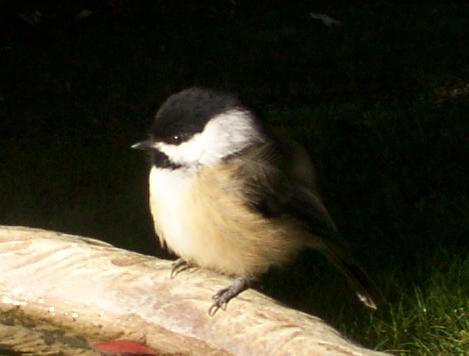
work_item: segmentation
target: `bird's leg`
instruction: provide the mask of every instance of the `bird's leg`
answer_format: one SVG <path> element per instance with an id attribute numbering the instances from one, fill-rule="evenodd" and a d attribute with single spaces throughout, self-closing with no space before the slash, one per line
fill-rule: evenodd
<path id="1" fill-rule="evenodd" d="M 220 290 L 211 298 L 215 300 L 208 312 L 210 316 L 214 316 L 220 308 L 226 311 L 226 307 L 229 301 L 235 297 L 243 291 L 247 289 L 251 286 L 254 281 L 253 278 L 240 277 L 235 279 L 229 287 Z"/>
<path id="2" fill-rule="evenodd" d="M 192 267 L 192 265 L 188 262 L 181 258 L 178 258 L 177 260 L 172 263 L 172 265 L 170 277 L 172 279 L 178 274 L 183 271 L 188 269 Z"/>

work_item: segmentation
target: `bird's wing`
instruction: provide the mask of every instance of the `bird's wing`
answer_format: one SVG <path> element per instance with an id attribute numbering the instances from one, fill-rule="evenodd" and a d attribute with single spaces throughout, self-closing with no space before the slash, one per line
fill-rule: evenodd
<path id="1" fill-rule="evenodd" d="M 280 149 L 278 145 L 270 144 L 265 144 L 250 149 L 242 155 L 240 159 L 239 172 L 241 179 L 245 182 L 244 191 L 248 204 L 251 209 L 267 218 L 274 218 L 287 215 L 296 220 L 312 234 L 326 238 L 336 235 L 337 229 L 329 214 L 317 194 L 306 181 L 307 172 L 299 176 L 297 167 L 292 166 L 299 163 L 297 157 L 292 156 L 291 152 L 286 152 Z"/>
<path id="2" fill-rule="evenodd" d="M 306 246 L 320 250 L 343 273 L 361 301 L 370 308 L 376 309 L 378 305 L 384 303 L 384 299 L 372 280 L 360 265 L 355 260 L 346 247 L 334 223 L 319 197 L 309 187 L 302 185 L 299 180 L 284 171 L 289 166 L 288 154 L 282 154 L 276 145 L 263 145 L 243 155 L 242 168 L 239 172 L 245 183 L 244 191 L 249 207 L 266 218 L 275 218 L 286 216 L 293 219 L 307 230 L 310 236 L 309 240 L 304 242 Z"/>

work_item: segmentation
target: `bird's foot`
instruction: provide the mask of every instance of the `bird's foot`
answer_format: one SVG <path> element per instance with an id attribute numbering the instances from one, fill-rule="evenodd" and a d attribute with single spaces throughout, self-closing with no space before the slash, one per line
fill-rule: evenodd
<path id="1" fill-rule="evenodd" d="M 192 267 L 192 265 L 188 262 L 181 258 L 178 258 L 177 260 L 172 263 L 171 273 L 170 274 L 170 278 L 172 279 L 178 274 L 183 271 L 188 269 Z"/>
<path id="2" fill-rule="evenodd" d="M 208 311 L 209 316 L 213 317 L 219 309 L 226 310 L 227 305 L 229 301 L 235 297 L 243 291 L 249 288 L 253 281 L 253 279 L 240 277 L 241 278 L 236 278 L 230 286 L 226 288 L 219 290 L 212 298 L 214 302 Z"/>

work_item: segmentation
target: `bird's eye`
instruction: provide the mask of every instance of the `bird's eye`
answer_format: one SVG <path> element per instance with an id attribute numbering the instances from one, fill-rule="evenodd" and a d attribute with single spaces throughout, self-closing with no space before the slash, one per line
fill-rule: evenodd
<path id="1" fill-rule="evenodd" d="M 186 135 L 184 133 L 182 134 L 176 134 L 172 135 L 167 138 L 167 142 L 171 144 L 179 144 L 185 140 L 186 139 Z"/>

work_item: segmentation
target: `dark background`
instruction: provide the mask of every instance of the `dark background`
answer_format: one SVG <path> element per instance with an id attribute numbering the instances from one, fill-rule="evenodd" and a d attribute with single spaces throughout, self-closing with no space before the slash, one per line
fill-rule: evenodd
<path id="1" fill-rule="evenodd" d="M 467 195 L 469 44 L 469 7 L 461 1 L 396 2 L 316 1 L 197 1 L 74 1 L 0 1 L 1 60 L 0 65 L 0 223 L 46 228 L 103 239 L 121 247 L 153 255 L 168 256 L 157 248 L 146 202 L 148 162 L 142 154 L 129 149 L 130 145 L 144 137 L 154 111 L 168 95 L 194 84 L 237 92 L 265 114 L 268 120 L 305 145 L 315 160 L 326 204 L 354 252 L 387 295 L 391 303 L 397 302 L 416 285 L 424 287 L 430 265 L 444 271 L 456 256 L 466 256 L 469 213 Z M 365 314 L 338 274 L 314 253 L 307 252 L 284 271 L 274 271 L 265 277 L 261 289 L 288 304 L 334 321 L 338 309 Z M 330 28 L 310 18 L 309 12 L 325 13 L 343 23 Z M 90 17 L 78 18 L 84 8 L 93 11 Z"/>

